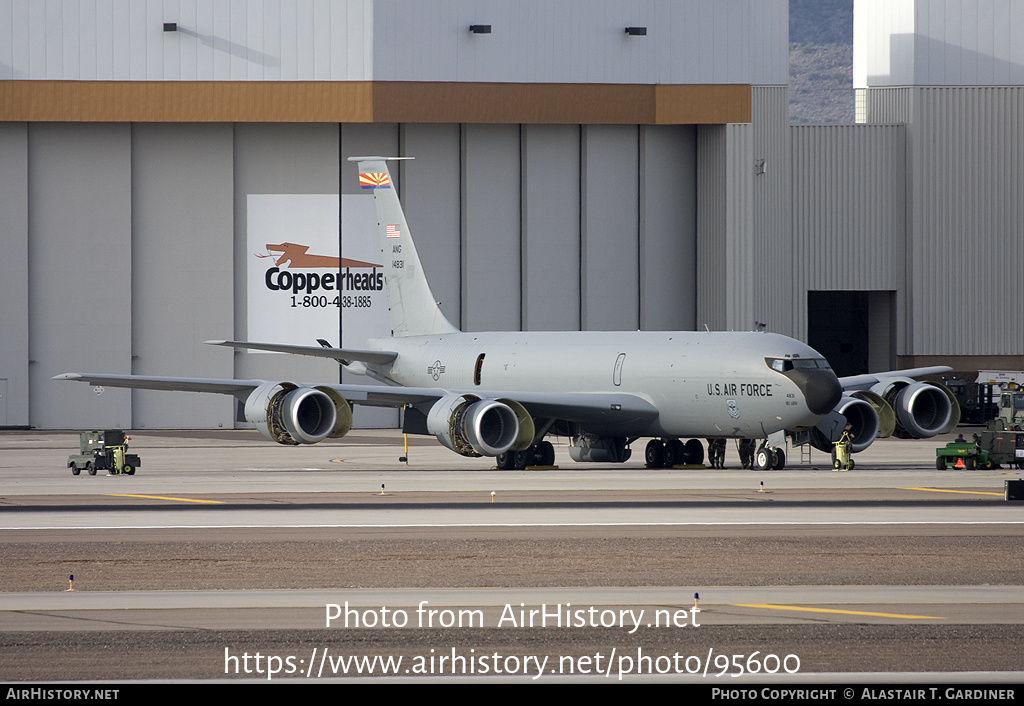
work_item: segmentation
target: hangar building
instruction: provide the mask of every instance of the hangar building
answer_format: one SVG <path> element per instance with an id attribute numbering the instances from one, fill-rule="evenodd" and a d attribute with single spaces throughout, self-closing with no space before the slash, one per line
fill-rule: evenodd
<path id="1" fill-rule="evenodd" d="M 0 0 L 0 426 L 48 428 L 227 428 L 243 426 L 232 398 L 52 383 L 51 376 L 67 371 L 331 381 L 340 376 L 333 362 L 238 353 L 200 344 L 206 339 L 248 339 L 258 312 L 249 311 L 253 196 L 335 195 L 341 212 L 360 188 L 348 155 L 413 155 L 394 175 L 435 295 L 449 318 L 466 330 L 695 330 L 764 329 L 804 339 L 827 355 L 840 374 L 944 362 L 961 369 L 1024 368 L 1024 328 L 1013 310 L 1024 245 L 1024 6 L 992 0 L 856 2 L 855 76 L 863 125 L 789 126 L 787 0 L 332 0 L 51 0 Z M 355 420 L 362 426 L 395 424 L 395 412 L 374 411 Z M 340 318 L 329 330 L 308 333 L 337 343 L 345 334 Z"/>

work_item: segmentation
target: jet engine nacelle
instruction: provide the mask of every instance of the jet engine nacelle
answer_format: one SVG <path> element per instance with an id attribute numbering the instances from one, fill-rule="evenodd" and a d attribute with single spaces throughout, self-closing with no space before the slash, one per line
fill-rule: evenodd
<path id="1" fill-rule="evenodd" d="M 535 432 L 532 418 L 521 405 L 513 400 L 481 399 L 473 395 L 450 395 L 436 401 L 427 414 L 427 429 L 447 448 L 464 456 L 494 456 L 513 450 L 524 450 L 532 444 Z"/>
<path id="2" fill-rule="evenodd" d="M 832 452 L 832 443 L 840 438 L 845 426 L 842 419 L 836 419 L 835 414 L 840 414 L 851 427 L 850 431 L 853 438 L 850 451 L 858 452 L 867 448 L 880 434 L 879 412 L 872 400 L 849 396 L 843 396 L 830 415 L 824 418 L 811 430 L 810 443 L 816 448 L 827 453 Z M 888 405 L 879 398 L 878 401 L 887 409 Z M 892 417 L 892 410 L 888 409 L 888 416 Z"/>
<path id="3" fill-rule="evenodd" d="M 951 392 L 944 386 L 938 383 L 917 381 L 910 378 L 885 378 L 870 389 L 885 400 L 895 412 L 895 435 L 901 438 L 927 438 L 951 431 L 961 419 L 959 406 Z"/>
<path id="4" fill-rule="evenodd" d="M 245 416 L 266 438 L 281 444 L 292 445 L 317 443 L 325 438 L 340 438 L 349 432 L 352 425 L 352 409 L 348 401 L 335 390 L 329 387 L 302 387 L 289 382 L 263 384 L 254 390 L 247 399 L 245 405 Z"/>

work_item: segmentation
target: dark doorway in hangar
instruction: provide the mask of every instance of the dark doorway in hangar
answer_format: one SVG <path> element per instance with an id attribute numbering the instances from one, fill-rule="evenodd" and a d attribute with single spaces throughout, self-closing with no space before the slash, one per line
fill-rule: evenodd
<path id="1" fill-rule="evenodd" d="M 841 290 L 836 291 L 809 291 L 807 300 L 808 314 L 808 344 L 826 357 L 839 377 L 895 369 L 895 291 L 859 291 Z"/>

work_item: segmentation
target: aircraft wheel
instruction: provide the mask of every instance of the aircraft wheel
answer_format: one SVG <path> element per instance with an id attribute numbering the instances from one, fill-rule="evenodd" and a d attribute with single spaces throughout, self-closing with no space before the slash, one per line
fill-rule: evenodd
<path id="1" fill-rule="evenodd" d="M 664 443 L 664 450 L 663 463 L 665 468 L 671 468 L 677 465 L 682 465 L 688 463 L 686 452 L 686 448 L 682 441 L 678 439 L 672 439 Z"/>
<path id="2" fill-rule="evenodd" d="M 87 463 L 86 465 L 86 469 L 89 475 L 94 476 L 96 475 L 96 469 L 91 463 Z"/>
<path id="3" fill-rule="evenodd" d="M 645 463 L 648 468 L 664 468 L 665 449 L 664 444 L 659 440 L 653 439 L 648 442 L 645 451 Z"/>
<path id="4" fill-rule="evenodd" d="M 506 452 L 499 454 L 496 458 L 496 465 L 499 470 L 512 470 L 514 467 L 514 456 L 512 452 Z"/>
<path id="5" fill-rule="evenodd" d="M 685 444 L 685 463 L 696 465 L 703 464 L 704 460 L 704 446 L 698 439 L 690 439 Z"/>
<path id="6" fill-rule="evenodd" d="M 528 466 L 534 465 L 534 451 L 533 447 L 527 448 L 529 449 L 514 452 L 514 467 L 519 470 L 523 470 Z"/>
<path id="7" fill-rule="evenodd" d="M 762 445 L 755 454 L 754 463 L 754 467 L 758 470 L 769 470 L 772 466 L 774 455 L 770 449 Z"/>
<path id="8" fill-rule="evenodd" d="M 555 462 L 555 452 L 551 442 L 545 441 L 541 441 L 536 446 L 536 464 L 542 466 L 553 466 Z"/>
<path id="9" fill-rule="evenodd" d="M 783 449 L 779 448 L 774 450 L 774 457 L 772 465 L 772 470 L 780 470 L 784 469 L 785 465 L 786 458 L 785 453 Z"/>

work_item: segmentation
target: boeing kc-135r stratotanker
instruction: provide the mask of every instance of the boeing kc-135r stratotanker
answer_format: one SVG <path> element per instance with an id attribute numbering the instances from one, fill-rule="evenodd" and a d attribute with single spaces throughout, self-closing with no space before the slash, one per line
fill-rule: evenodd
<path id="1" fill-rule="evenodd" d="M 569 454 L 575 461 L 624 462 L 630 457 L 630 444 L 640 437 L 652 437 L 644 453 L 648 467 L 703 463 L 702 438 L 746 438 L 763 440 L 754 457 L 757 469 L 783 468 L 786 434 L 827 451 L 849 423 L 854 438 L 853 451 L 863 450 L 879 436 L 929 437 L 952 429 L 959 419 L 959 406 L 945 387 L 912 378 L 949 369 L 939 366 L 838 379 L 822 355 L 795 339 L 767 332 L 461 332 L 444 317 L 431 292 L 388 168 L 389 157 L 353 157 L 359 168 L 361 185 L 374 193 L 392 336 L 370 340 L 364 350 L 306 346 L 211 340 L 214 345 L 333 358 L 350 371 L 366 375 L 387 385 L 321 384 L 284 381 L 180 378 L 67 373 L 56 377 L 99 385 L 232 394 L 244 403 L 246 417 L 266 437 L 281 444 L 310 444 L 343 436 L 351 429 L 353 405 L 405 407 L 404 430 L 433 435 L 446 447 L 464 456 L 494 456 L 502 469 L 553 464 L 554 450 L 546 435 L 570 438 Z"/>

